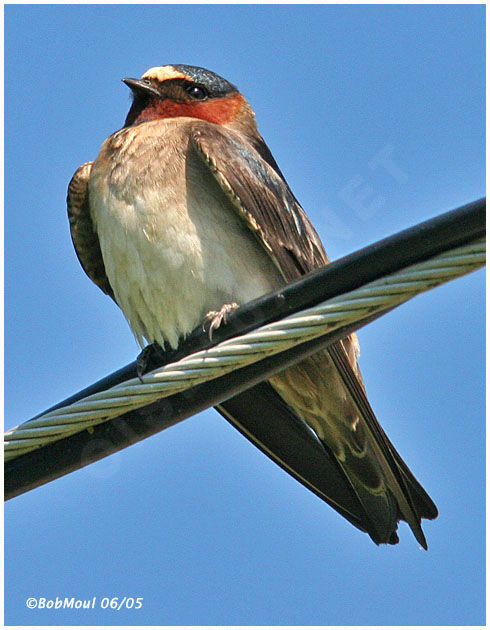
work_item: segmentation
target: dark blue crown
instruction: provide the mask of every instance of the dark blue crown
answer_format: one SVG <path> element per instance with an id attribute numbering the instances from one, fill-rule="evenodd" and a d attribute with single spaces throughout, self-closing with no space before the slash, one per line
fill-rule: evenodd
<path id="1" fill-rule="evenodd" d="M 237 93 L 238 91 L 235 86 L 222 77 L 211 71 L 204 68 L 194 66 L 179 64 L 169 64 L 174 68 L 182 72 L 195 82 L 200 84 L 207 88 L 208 91 L 214 95 L 219 96 L 223 96 L 232 93 Z"/>

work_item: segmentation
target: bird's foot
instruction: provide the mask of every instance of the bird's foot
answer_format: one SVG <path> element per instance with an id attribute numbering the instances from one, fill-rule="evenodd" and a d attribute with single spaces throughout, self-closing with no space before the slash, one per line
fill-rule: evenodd
<path id="1" fill-rule="evenodd" d="M 209 326 L 209 337 L 211 341 L 212 335 L 214 330 L 218 329 L 223 322 L 226 323 L 229 314 L 238 308 L 239 305 L 234 302 L 233 303 L 225 304 L 217 311 L 213 310 L 208 312 L 204 318 L 203 323 L 203 330 L 206 330 L 206 327 Z"/>
<path id="2" fill-rule="evenodd" d="M 136 360 L 136 369 L 138 377 L 142 383 L 143 381 L 142 376 L 147 372 L 154 367 L 156 367 L 163 362 L 167 354 L 163 348 L 156 342 L 145 347 L 138 356 Z"/>

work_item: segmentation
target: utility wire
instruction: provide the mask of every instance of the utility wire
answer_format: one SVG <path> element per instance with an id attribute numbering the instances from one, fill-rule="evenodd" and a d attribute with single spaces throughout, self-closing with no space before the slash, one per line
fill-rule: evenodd
<path id="1" fill-rule="evenodd" d="M 265 378 L 284 369 L 300 359 L 328 345 L 421 292 L 480 267 L 484 264 L 485 200 L 479 200 L 374 244 L 308 275 L 270 295 L 245 305 L 230 316 L 230 321 L 217 330 L 212 342 L 202 330 L 196 331 L 178 350 L 163 357 L 156 355 L 155 361 L 167 364 L 145 375 L 142 383 L 135 375 L 134 363 L 40 415 L 7 432 L 5 450 L 6 468 L 5 481 L 6 497 L 10 498 L 103 457 L 179 421 L 201 409 L 217 404 L 257 384 Z"/>

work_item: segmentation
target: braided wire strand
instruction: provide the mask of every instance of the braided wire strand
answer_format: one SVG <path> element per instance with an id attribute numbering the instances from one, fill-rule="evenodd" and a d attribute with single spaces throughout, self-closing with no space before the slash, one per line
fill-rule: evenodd
<path id="1" fill-rule="evenodd" d="M 349 292 L 327 300 L 315 306 L 220 343 L 209 349 L 197 352 L 146 374 L 143 382 L 135 378 L 24 423 L 7 431 L 5 435 L 5 460 L 11 459 L 145 405 L 213 379 L 315 338 L 363 319 L 368 315 L 400 305 L 416 295 L 482 267 L 485 263 L 485 240 L 481 239 L 441 254 L 421 263 L 410 266 Z"/>

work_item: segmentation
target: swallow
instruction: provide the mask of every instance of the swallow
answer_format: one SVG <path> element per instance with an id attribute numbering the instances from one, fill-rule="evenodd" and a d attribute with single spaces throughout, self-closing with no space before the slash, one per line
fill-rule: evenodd
<path id="1" fill-rule="evenodd" d="M 91 280 L 120 307 L 140 347 L 150 344 L 173 348 L 208 317 L 217 325 L 229 310 L 272 291 L 330 262 L 319 236 L 291 190 L 270 151 L 258 131 L 253 110 L 235 86 L 210 70 L 187 65 L 168 65 L 149 68 L 140 79 L 124 78 L 134 97 L 123 127 L 106 139 L 96 160 L 80 166 L 69 184 L 67 202 L 72 240 L 80 263 Z M 437 508 L 385 435 L 368 401 L 359 366 L 357 337 L 353 334 L 217 407 L 218 411 L 273 460 L 377 543 L 397 544 L 397 522 L 406 520 L 421 547 L 428 549 L 420 519 L 437 517 Z"/>

